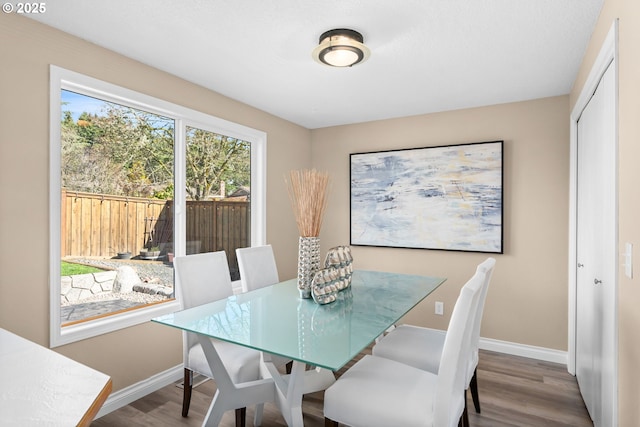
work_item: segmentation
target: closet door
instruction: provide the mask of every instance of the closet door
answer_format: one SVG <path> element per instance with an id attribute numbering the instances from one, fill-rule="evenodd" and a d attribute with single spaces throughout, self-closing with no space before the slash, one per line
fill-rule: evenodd
<path id="1" fill-rule="evenodd" d="M 616 254 L 617 242 L 616 217 L 617 213 L 616 202 L 615 85 L 614 72 L 611 65 L 603 76 L 593 96 L 585 108 L 578 122 L 577 260 L 576 319 L 576 374 L 582 395 L 595 426 L 610 426 L 615 408 L 612 398 L 615 394 L 614 385 L 617 326 L 616 328 Z"/>
<path id="2" fill-rule="evenodd" d="M 591 282 L 596 274 L 598 258 L 594 250 L 598 245 L 598 240 L 595 234 L 597 218 L 597 195 L 593 188 L 598 186 L 595 177 L 599 174 L 595 169 L 598 163 L 596 153 L 597 138 L 599 123 L 597 99 L 594 95 L 585 109 L 578 123 L 578 161 L 577 222 L 577 251 L 576 324 L 576 375 L 582 396 L 592 419 L 597 418 L 595 411 L 596 390 L 600 387 L 596 384 L 597 378 L 595 374 L 594 355 L 597 350 L 596 342 L 600 339 L 601 333 L 598 329 L 599 322 L 597 316 L 596 304 L 598 288 Z"/>

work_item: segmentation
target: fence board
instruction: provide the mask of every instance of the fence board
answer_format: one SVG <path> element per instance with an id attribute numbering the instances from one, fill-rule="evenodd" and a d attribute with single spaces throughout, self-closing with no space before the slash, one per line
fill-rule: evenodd
<path id="1" fill-rule="evenodd" d="M 126 234 L 127 244 L 130 251 L 134 254 L 138 253 L 137 250 L 144 244 L 143 240 L 144 236 L 137 234 L 137 203 L 131 201 L 131 202 L 127 199 L 126 201 L 127 209 Z M 138 236 L 138 241 L 141 243 L 136 243 L 136 236 Z"/>
<path id="2" fill-rule="evenodd" d="M 91 223 L 92 221 L 90 232 L 90 250 L 91 254 L 95 256 L 100 253 L 100 245 L 102 225 L 102 216 L 103 212 L 100 200 L 96 199 L 92 199 L 90 203 L 91 213 L 90 211 Z"/>
<path id="3" fill-rule="evenodd" d="M 61 256 L 94 257 L 114 257 L 119 252 L 130 251 L 134 257 L 148 244 L 150 235 L 154 238 L 152 243 L 161 247 L 163 254 L 173 250 L 173 202 L 155 199 L 126 197 L 78 192 L 61 191 Z M 235 254 L 235 248 L 250 246 L 250 203 L 245 201 L 217 201 L 187 201 L 186 229 L 187 253 L 193 253 L 226 250 L 231 271 L 238 270 Z"/>
<path id="4" fill-rule="evenodd" d="M 91 215 L 91 211 L 92 199 L 88 198 L 83 198 L 79 200 L 80 210 L 81 212 L 79 226 L 81 234 L 81 240 L 80 244 L 82 252 L 87 254 L 91 257 L 91 243 L 92 233 L 91 233 L 93 225 Z"/>

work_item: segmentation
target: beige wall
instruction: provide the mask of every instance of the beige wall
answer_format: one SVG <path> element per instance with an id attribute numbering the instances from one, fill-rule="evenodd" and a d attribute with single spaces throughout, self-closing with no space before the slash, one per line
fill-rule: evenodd
<path id="1" fill-rule="evenodd" d="M 568 119 L 568 95 L 539 100 L 322 129 L 312 131 L 313 166 L 330 172 L 333 188 L 321 237 L 324 251 L 330 246 L 349 243 L 349 153 L 497 140 L 504 140 L 504 254 L 495 256 L 497 265 L 487 299 L 482 336 L 490 338 L 560 350 L 567 350 L 568 165 L 569 149 Z M 412 323 L 445 329 L 460 288 L 473 273 L 477 264 L 486 258 L 487 254 L 392 248 L 352 247 L 356 268 L 430 274 L 448 277 L 448 281 L 409 314 L 406 320 Z M 436 300 L 445 302 L 445 316 L 433 315 Z"/>
<path id="2" fill-rule="evenodd" d="M 312 166 L 330 171 L 333 185 L 322 235 L 323 251 L 333 245 L 349 243 L 349 153 L 354 152 L 496 140 L 505 140 L 505 254 L 496 256 L 498 263 L 488 300 L 482 335 L 486 337 L 561 350 L 567 349 L 567 267 L 569 96 L 560 97 L 310 131 L 22 17 L 1 14 L 0 23 L 0 231 L 0 326 L 44 345 L 48 343 L 48 126 L 49 103 L 48 66 L 53 64 L 264 131 L 268 133 L 268 207 L 267 240 L 274 245 L 281 277 L 294 277 L 297 235 L 283 180 L 287 170 Z M 180 334 L 157 325 L 147 324 L 61 347 L 58 351 L 113 376 L 115 391 L 180 363 Z M 445 285 L 407 317 L 410 322 L 444 328 L 460 287 L 486 255 L 472 253 L 356 247 L 354 251 L 356 267 L 443 275 L 450 278 Z M 434 300 L 445 301 L 445 317 L 437 317 L 432 314 Z"/>
<path id="3" fill-rule="evenodd" d="M 48 345 L 49 321 L 48 256 L 49 116 L 49 64 L 53 64 L 244 125 L 264 131 L 268 134 L 267 240 L 274 244 L 280 268 L 284 277 L 294 276 L 297 247 L 297 233 L 293 216 L 290 212 L 283 177 L 290 168 L 309 167 L 311 158 L 310 131 L 172 76 L 17 15 L 0 14 L 0 273 L 0 326 L 43 345 Z M 59 352 L 113 376 L 114 391 L 181 363 L 181 334 L 168 328 L 152 324 L 145 324 L 58 348 Z"/>
<path id="4" fill-rule="evenodd" d="M 583 61 L 578 78 L 571 93 L 571 108 L 575 103 L 606 35 L 615 19 L 619 19 L 619 114 L 618 118 L 619 134 L 618 144 L 619 170 L 619 231 L 618 236 L 620 254 L 624 251 L 625 242 L 633 243 L 636 254 L 633 259 L 634 279 L 626 278 L 622 269 L 618 270 L 619 280 L 618 298 L 619 304 L 619 348 L 619 426 L 637 426 L 640 418 L 640 398 L 638 361 L 640 361 L 640 341 L 637 334 L 640 329 L 640 310 L 637 305 L 640 300 L 640 267 L 638 255 L 640 248 L 640 195 L 638 188 L 640 181 L 640 169 L 638 165 L 640 152 L 640 3 L 634 0 L 605 0 L 602 11 Z"/>

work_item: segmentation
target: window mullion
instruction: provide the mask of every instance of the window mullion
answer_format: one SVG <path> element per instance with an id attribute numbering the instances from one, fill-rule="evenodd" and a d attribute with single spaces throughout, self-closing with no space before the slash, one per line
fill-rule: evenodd
<path id="1" fill-rule="evenodd" d="M 174 231 L 175 229 L 174 247 L 176 256 L 181 256 L 186 254 L 186 122 L 183 118 L 177 118 L 175 122 L 174 166 L 175 169 L 174 174 Z"/>

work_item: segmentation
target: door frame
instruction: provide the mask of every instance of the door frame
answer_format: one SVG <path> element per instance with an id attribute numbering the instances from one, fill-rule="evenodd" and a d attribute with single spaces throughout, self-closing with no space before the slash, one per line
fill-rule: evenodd
<path id="1" fill-rule="evenodd" d="M 572 375 L 576 375 L 576 334 L 577 262 L 577 171 L 578 120 L 599 84 L 602 77 L 609 66 L 613 67 L 615 82 L 615 136 L 616 158 L 617 159 L 618 119 L 618 20 L 615 19 L 603 43 L 599 53 L 570 115 L 570 186 L 569 227 L 568 288 L 569 293 L 568 300 L 568 333 L 568 352 L 567 369 Z M 618 319 L 617 299 L 618 279 L 618 270 L 616 270 L 615 277 L 616 301 L 614 312 L 614 321 L 616 332 L 614 336 L 615 343 L 613 363 L 613 370 L 615 374 L 613 380 L 616 391 L 618 381 L 617 374 L 618 370 L 617 355 L 618 341 L 617 337 Z M 618 397 L 616 392 L 612 397 L 613 411 L 615 420 L 617 423 L 617 411 Z M 616 220 L 615 229 L 618 230 L 617 183 L 617 160 L 616 161 Z M 619 240 L 616 230 L 615 258 L 619 258 L 618 252 Z"/>

